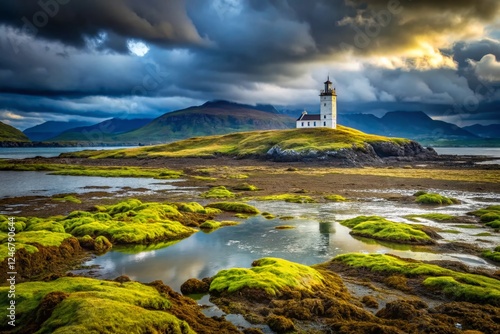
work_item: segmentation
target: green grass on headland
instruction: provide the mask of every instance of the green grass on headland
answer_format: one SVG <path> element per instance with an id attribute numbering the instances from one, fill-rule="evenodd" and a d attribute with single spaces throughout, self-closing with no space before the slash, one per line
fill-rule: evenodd
<path id="1" fill-rule="evenodd" d="M 459 272 L 444 268 L 437 265 L 403 259 L 389 255 L 377 254 L 348 253 L 337 256 L 331 261 L 336 262 L 340 262 L 351 267 L 364 268 L 374 272 L 384 273 L 388 275 L 398 274 L 408 277 L 420 277 L 422 285 L 428 289 L 438 291 L 444 294 L 452 297 L 458 300 L 481 303 L 488 303 L 496 306 L 500 306 L 500 281 L 496 279 L 480 275 Z"/>
<path id="2" fill-rule="evenodd" d="M 0 162 L 0 170 L 25 171 L 47 171 L 54 175 L 90 176 L 113 177 L 147 177 L 159 179 L 173 179 L 181 177 L 183 175 L 182 171 L 177 171 L 164 168 L 125 167 L 119 166 L 89 166 L 65 164 L 41 164 L 35 163 L 31 164 Z"/>
<path id="3" fill-rule="evenodd" d="M 83 151 L 63 154 L 64 157 L 117 158 L 148 157 L 207 157 L 216 155 L 235 156 L 243 157 L 248 156 L 261 156 L 274 146 L 278 144 L 281 149 L 292 149 L 298 152 L 307 150 L 326 151 L 335 151 L 346 148 L 363 148 L 365 143 L 376 142 L 392 142 L 398 144 L 403 144 L 410 141 L 406 139 L 394 138 L 367 134 L 354 129 L 342 126 L 338 126 L 336 130 L 324 128 L 256 131 L 213 136 L 197 137 L 162 145 L 125 149 L 101 151 Z"/>
<path id="4" fill-rule="evenodd" d="M 21 283 L 16 286 L 16 323 L 19 327 L 25 324 L 37 325 L 35 319 L 39 320 L 37 333 L 115 333 L 119 334 L 138 333 L 194 333 L 188 324 L 168 312 L 172 305 L 167 296 L 153 287 L 136 282 L 113 282 L 81 277 L 63 277 L 56 280 L 45 282 L 33 282 Z M 9 301 L 8 294 L 9 287 L 0 287 L 0 315 L 3 319 L 7 319 Z M 3 320 L 0 329 L 5 330 L 10 327 Z"/>
<path id="5" fill-rule="evenodd" d="M 401 243 L 425 245 L 434 243 L 433 239 L 422 230 L 421 226 L 395 222 L 390 221 L 384 218 L 377 216 L 358 216 L 358 217 L 341 221 L 341 224 L 352 229 L 351 234 L 353 235 L 385 241 Z"/>
<path id="6" fill-rule="evenodd" d="M 279 295 L 283 288 L 293 288 L 297 290 L 309 290 L 314 287 L 323 285 L 323 276 L 316 270 L 311 267 L 276 258 L 263 258 L 253 262 L 251 269 L 241 268 L 234 268 L 218 272 L 211 282 L 210 291 L 221 291 L 235 292 L 245 288 L 261 289 L 271 296 Z"/>

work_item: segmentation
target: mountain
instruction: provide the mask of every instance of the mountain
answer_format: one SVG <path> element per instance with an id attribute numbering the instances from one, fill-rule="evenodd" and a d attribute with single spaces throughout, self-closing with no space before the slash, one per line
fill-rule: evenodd
<path id="1" fill-rule="evenodd" d="M 485 126 L 479 124 L 475 124 L 475 125 L 463 127 L 463 128 L 471 133 L 475 134 L 477 136 L 485 138 L 500 138 L 500 124 L 493 124 Z"/>
<path id="2" fill-rule="evenodd" d="M 70 121 L 66 122 L 58 121 L 48 121 L 30 128 L 25 129 L 23 132 L 30 140 L 35 141 L 43 141 L 56 136 L 63 132 L 72 128 L 86 126 L 91 125 L 92 123 L 81 121 Z"/>
<path id="3" fill-rule="evenodd" d="M 17 129 L 9 125 L 2 122 L 0 122 L 0 142 L 27 142 L 31 141 L 29 139 L 24 133 Z"/>
<path id="4" fill-rule="evenodd" d="M 150 123 L 136 130 L 119 135 L 115 138 L 120 142 L 163 143 L 190 137 L 223 134 L 245 131 L 258 130 L 283 129 L 291 128 L 295 126 L 295 122 L 293 118 L 285 115 L 281 115 L 275 108 L 269 105 L 261 105 L 253 106 L 224 101 L 210 101 L 202 105 L 191 107 L 181 110 L 167 113 L 155 119 Z"/>
<path id="5" fill-rule="evenodd" d="M 346 126 L 353 127 L 362 131 L 375 134 L 388 136 L 409 138 L 416 140 L 451 139 L 459 139 L 466 140 L 477 139 L 476 135 L 468 131 L 453 124 L 442 121 L 434 120 L 423 112 L 419 111 L 414 112 L 400 111 L 387 112 L 381 119 L 371 114 L 351 114 L 339 115 L 339 123 Z"/>
<path id="6" fill-rule="evenodd" d="M 140 119 L 130 119 L 112 118 L 97 124 L 69 129 L 56 136 L 47 140 L 56 142 L 75 141 L 109 142 L 115 140 L 116 135 L 135 130 L 151 122 L 153 119 L 148 118 Z"/>

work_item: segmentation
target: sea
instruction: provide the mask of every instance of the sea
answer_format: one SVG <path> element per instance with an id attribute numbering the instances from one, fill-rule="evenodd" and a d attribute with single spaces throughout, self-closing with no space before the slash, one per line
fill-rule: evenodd
<path id="1" fill-rule="evenodd" d="M 83 150 L 106 150 L 123 148 L 125 147 L 116 147 L 108 146 L 106 147 L 10 147 L 6 148 L 0 147 L 0 159 L 17 159 L 32 158 L 37 156 L 44 157 L 56 157 L 61 153 L 82 151 Z M 493 157 L 498 159 L 488 161 L 487 163 L 491 163 L 500 164 L 500 148 L 496 147 L 439 147 L 435 149 L 438 154 L 451 155 L 469 155 Z M 136 146 L 126 147 L 131 148 Z"/>

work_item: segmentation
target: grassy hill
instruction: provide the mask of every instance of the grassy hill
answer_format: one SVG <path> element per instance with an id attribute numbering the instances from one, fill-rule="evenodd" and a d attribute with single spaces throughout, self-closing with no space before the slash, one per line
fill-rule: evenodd
<path id="1" fill-rule="evenodd" d="M 277 145 L 283 150 L 293 150 L 297 152 L 314 150 L 319 151 L 337 151 L 341 149 L 363 148 L 366 143 L 385 142 L 400 145 L 410 143 L 408 139 L 394 138 L 366 134 L 360 131 L 342 126 L 338 126 L 336 130 L 324 128 L 308 129 L 273 130 L 232 133 L 233 134 L 201 137 L 196 137 L 167 144 L 142 147 L 137 148 L 103 151 L 84 151 L 65 154 L 63 156 L 101 158 L 123 158 L 146 157 L 206 157 L 223 155 L 245 157 L 265 155 L 271 148 Z"/>
<path id="2" fill-rule="evenodd" d="M 4 123 L 0 122 L 0 142 L 4 141 L 13 142 L 30 142 L 29 138 L 22 132 L 19 130 L 11 126 Z"/>

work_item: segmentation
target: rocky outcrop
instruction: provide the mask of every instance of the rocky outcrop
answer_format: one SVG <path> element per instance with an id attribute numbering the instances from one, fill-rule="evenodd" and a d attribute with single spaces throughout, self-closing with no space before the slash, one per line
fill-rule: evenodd
<path id="1" fill-rule="evenodd" d="M 365 143 L 363 147 L 342 148 L 344 149 L 323 151 L 317 150 L 304 150 L 298 151 L 291 149 L 283 149 L 277 144 L 267 151 L 265 158 L 272 161 L 281 162 L 309 161 L 320 160 L 336 161 L 343 165 L 354 166 L 359 165 L 382 164 L 388 160 L 395 159 L 403 161 L 411 161 L 434 160 L 438 155 L 433 148 L 423 148 L 419 143 L 412 141 L 400 144 L 387 141 Z"/>

